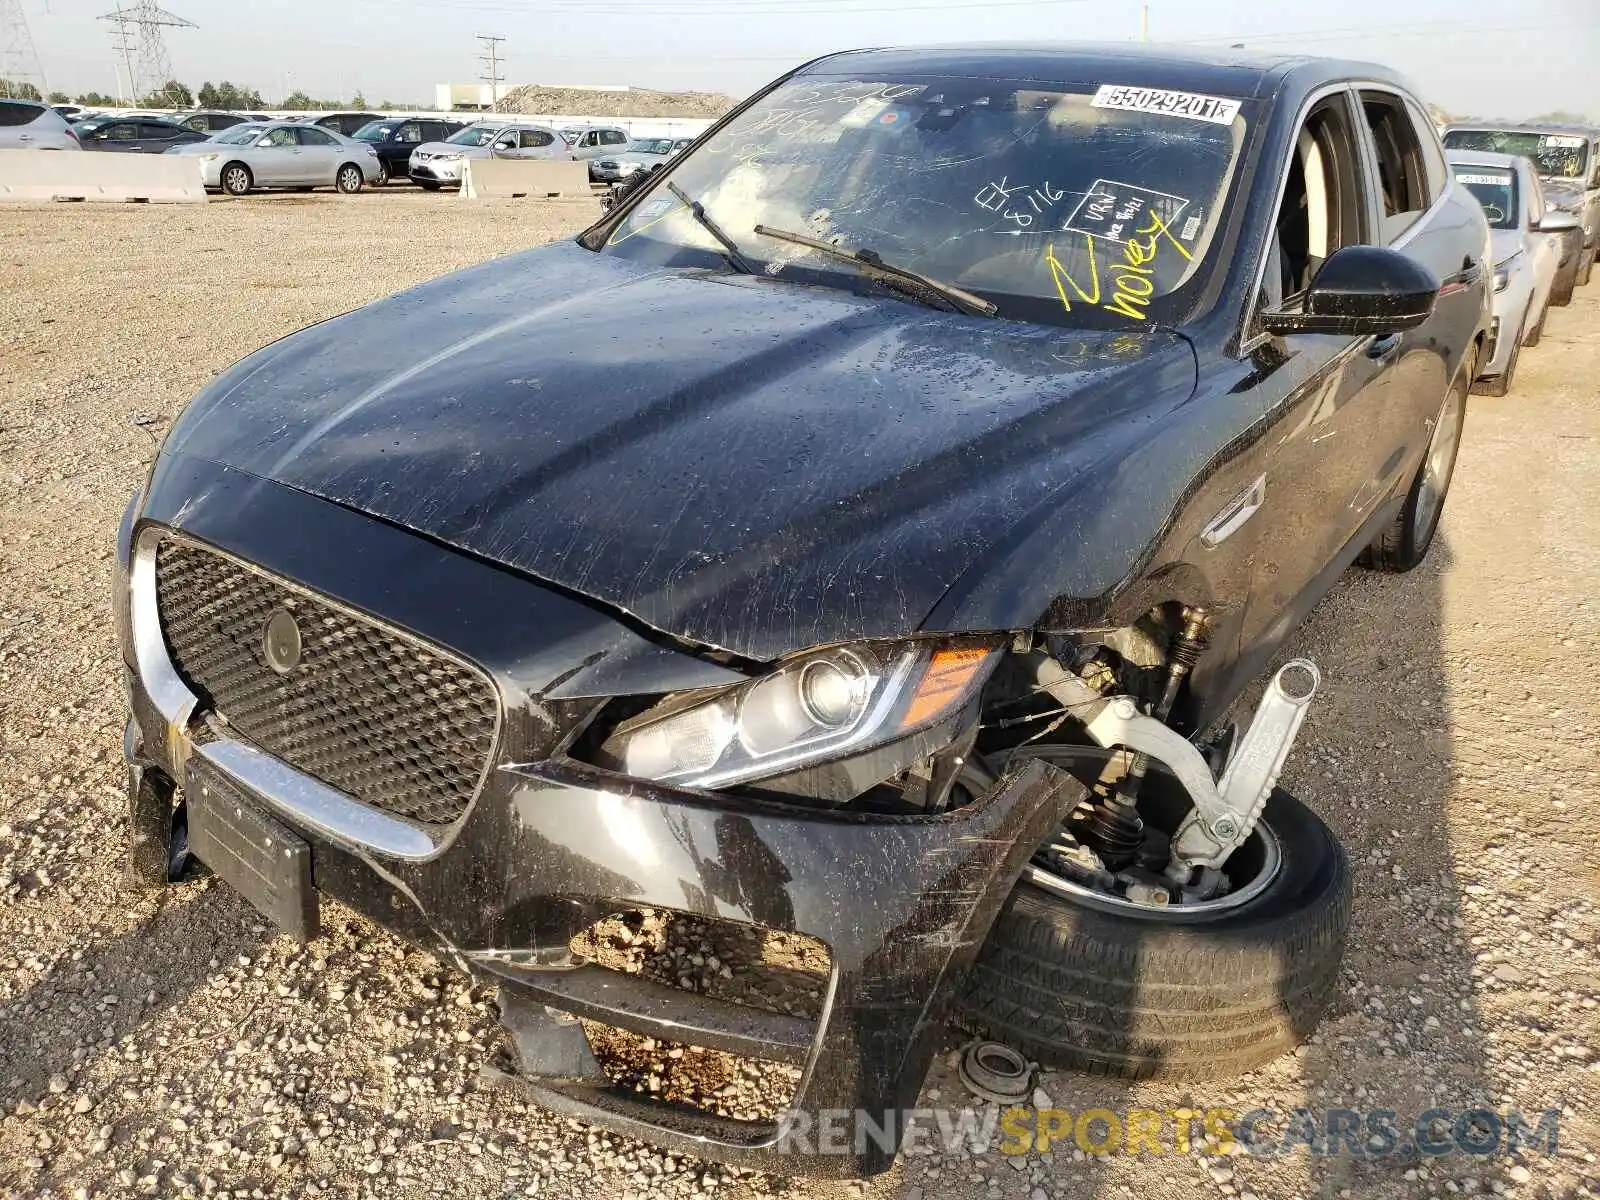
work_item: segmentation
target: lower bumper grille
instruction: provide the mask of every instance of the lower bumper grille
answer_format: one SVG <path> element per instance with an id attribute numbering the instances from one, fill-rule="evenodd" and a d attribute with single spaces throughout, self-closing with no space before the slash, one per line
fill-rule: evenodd
<path id="1" fill-rule="evenodd" d="M 162 628 L 173 665 L 188 685 L 232 727 L 267 752 L 349 796 L 387 812 L 428 825 L 448 825 L 460 818 L 476 792 L 494 747 L 498 721 L 498 696 L 490 680 L 469 664 L 378 621 L 350 611 L 297 586 L 187 540 L 167 536 L 157 550 L 156 585 Z M 286 612 L 298 634 L 278 638 L 273 665 L 268 662 L 269 620 L 284 634 Z"/>

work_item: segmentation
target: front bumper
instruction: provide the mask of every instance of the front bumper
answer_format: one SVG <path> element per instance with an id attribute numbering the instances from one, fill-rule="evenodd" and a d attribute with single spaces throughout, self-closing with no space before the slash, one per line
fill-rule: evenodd
<path id="1" fill-rule="evenodd" d="M 557 704 L 528 686 L 545 671 L 520 640 L 539 627 L 576 662 L 597 618 L 589 607 L 350 510 L 213 465 L 183 460 L 158 471 L 140 521 L 124 529 L 131 606 L 123 618 L 131 715 L 127 738 L 133 874 L 152 884 L 165 881 L 176 795 L 193 763 L 202 761 L 309 844 L 316 889 L 502 987 L 503 1008 L 566 1013 L 641 1034 L 799 1067 L 802 1079 L 786 1118 L 767 1122 L 738 1121 L 621 1092 L 596 1071 L 525 1073 L 516 1082 L 545 1107 L 683 1152 L 789 1174 L 852 1176 L 888 1169 L 940 1037 L 949 1004 L 1028 858 L 1083 795 L 1071 777 L 1035 762 L 969 807 L 934 818 L 883 817 L 734 799 L 622 777 L 560 756 L 543 733 Z M 339 794 L 206 721 L 203 704 L 170 667 L 155 607 L 152 540 L 171 527 L 468 655 L 495 678 L 505 709 L 492 764 L 465 815 L 447 830 L 420 831 Z M 658 985 L 575 958 L 570 939 L 609 914 L 649 907 L 807 935 L 825 944 L 832 964 L 817 1019 L 795 1018 Z M 831 1155 L 787 1138 L 789 1115 L 862 1114 L 887 1133 Z M 410 600 L 398 600 L 385 565 L 406 567 Z M 450 604 L 428 607 L 427 596 L 451 596 Z M 315 545 L 294 534 L 317 528 Z M 593 635 L 614 646 L 615 631 Z"/>
<path id="2" fill-rule="evenodd" d="M 413 160 L 409 167 L 409 176 L 414 180 L 453 184 L 460 182 L 462 169 L 460 161 L 448 161 L 432 160 L 420 163 Z"/>

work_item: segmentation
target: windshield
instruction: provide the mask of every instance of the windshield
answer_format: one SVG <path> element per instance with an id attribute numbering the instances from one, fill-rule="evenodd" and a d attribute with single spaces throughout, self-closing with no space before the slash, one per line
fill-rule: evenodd
<path id="1" fill-rule="evenodd" d="M 1515 172 L 1502 168 L 1456 164 L 1452 167 L 1456 180 L 1468 188 L 1481 204 L 1492 228 L 1501 229 L 1519 229 L 1517 217 L 1517 182 Z"/>
<path id="2" fill-rule="evenodd" d="M 387 140 L 397 126 L 392 122 L 375 121 L 365 125 L 352 135 L 355 139 L 377 143 Z"/>
<path id="3" fill-rule="evenodd" d="M 500 130 L 501 127 L 479 125 L 467 127 L 446 139 L 449 144 L 471 147 L 481 147 L 489 144 Z"/>
<path id="4" fill-rule="evenodd" d="M 227 144 L 247 144 L 259 137 L 263 131 L 263 127 L 259 125 L 249 124 L 234 127 L 215 135 L 211 140 L 216 143 Z"/>
<path id="5" fill-rule="evenodd" d="M 1180 291 L 1196 280 L 1218 229 L 1246 129 L 1240 101 L 1108 84 L 1085 87 L 987 79 L 911 77 L 803 77 L 777 88 L 662 174 L 609 236 L 605 251 L 664 265 L 704 265 L 722 248 L 665 188 L 668 177 L 771 275 L 862 288 L 856 269 L 816 250 L 756 234 L 757 224 L 876 253 L 885 261 L 976 294 L 997 305 L 1001 317 L 1081 327 L 1126 328 L 1148 321 L 1175 322 L 1188 310 Z"/>
<path id="6" fill-rule="evenodd" d="M 1581 180 L 1587 178 L 1588 160 L 1588 139 L 1581 135 L 1493 130 L 1450 130 L 1444 137 L 1445 146 L 1449 149 L 1486 151 L 1514 155 L 1532 159 L 1539 174 L 1545 178 Z"/>
<path id="7" fill-rule="evenodd" d="M 634 139 L 626 149 L 631 153 L 642 153 L 660 155 L 666 155 L 672 151 L 673 143 L 670 139 Z"/>

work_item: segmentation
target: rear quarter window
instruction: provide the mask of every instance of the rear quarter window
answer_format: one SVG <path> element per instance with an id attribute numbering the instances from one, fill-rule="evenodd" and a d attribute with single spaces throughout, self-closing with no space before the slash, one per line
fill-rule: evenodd
<path id="1" fill-rule="evenodd" d="M 0 127 L 28 125 L 38 118 L 43 110 L 35 105 L 0 101 Z"/>

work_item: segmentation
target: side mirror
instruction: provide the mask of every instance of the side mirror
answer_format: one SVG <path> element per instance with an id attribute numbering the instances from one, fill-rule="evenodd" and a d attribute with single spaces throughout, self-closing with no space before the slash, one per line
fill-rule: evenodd
<path id="1" fill-rule="evenodd" d="M 1532 228 L 1537 232 L 1553 234 L 1561 234 L 1582 229 L 1582 222 L 1576 215 L 1560 210 L 1552 210 L 1546 212 Z"/>
<path id="2" fill-rule="evenodd" d="M 1276 336 L 1312 333 L 1346 336 L 1387 335 L 1413 329 L 1424 323 L 1433 313 L 1441 285 L 1429 270 L 1404 254 L 1384 247 L 1350 246 L 1337 251 L 1325 261 L 1305 296 L 1303 311 L 1272 311 L 1261 314 L 1262 328 Z"/>

